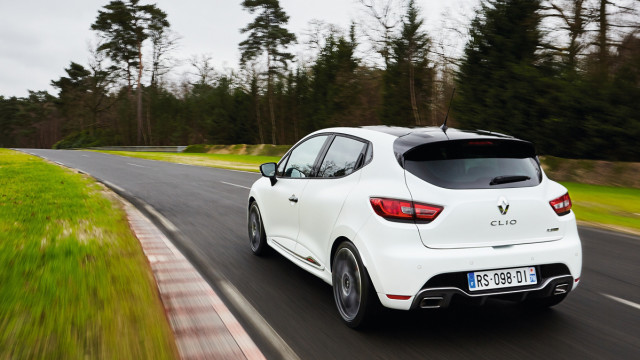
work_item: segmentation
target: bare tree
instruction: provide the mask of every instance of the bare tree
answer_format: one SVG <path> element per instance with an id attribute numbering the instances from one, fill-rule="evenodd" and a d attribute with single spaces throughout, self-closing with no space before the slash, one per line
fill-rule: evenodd
<path id="1" fill-rule="evenodd" d="M 265 144 L 262 122 L 261 117 L 260 100 L 261 96 L 260 89 L 264 87 L 261 83 L 261 79 L 259 75 L 265 71 L 259 71 L 259 63 L 255 61 L 250 63 L 246 63 L 236 75 L 237 82 L 236 86 L 241 89 L 246 93 L 251 95 L 256 123 L 258 130 L 259 144 Z"/>
<path id="2" fill-rule="evenodd" d="M 90 56 L 87 63 L 91 73 L 88 86 L 90 96 L 85 101 L 85 106 L 91 115 L 91 122 L 89 126 L 91 133 L 94 128 L 102 126 L 100 115 L 114 105 L 116 101 L 115 97 L 111 97 L 110 95 L 117 83 L 118 76 L 118 68 L 112 64 L 109 64 L 106 54 L 98 50 L 100 44 L 99 40 L 95 45 L 88 44 Z M 115 129 L 119 128 L 116 120 Z"/>
<path id="3" fill-rule="evenodd" d="M 549 47 L 565 58 L 565 62 L 569 68 L 576 69 L 580 62 L 580 58 L 592 53 L 594 69 L 601 79 L 606 79 L 612 66 L 611 59 L 613 52 L 622 45 L 623 40 L 630 34 L 637 33 L 640 29 L 640 0 L 547 0 L 542 3 L 541 13 L 545 19 L 547 33 L 552 35 Z"/>
<path id="4" fill-rule="evenodd" d="M 177 65 L 177 61 L 169 56 L 170 53 L 178 49 L 181 36 L 167 28 L 161 28 L 151 33 L 152 54 L 151 63 L 151 86 L 156 86 L 162 77 L 170 71 L 173 67 Z"/>
<path id="5" fill-rule="evenodd" d="M 196 75 L 197 81 L 193 84 L 202 85 L 212 85 L 215 81 L 217 74 L 212 63 L 213 60 L 211 55 L 205 54 L 200 55 L 195 55 L 190 58 L 189 62 L 192 67 L 195 68 L 196 72 L 191 74 Z"/>
<path id="6" fill-rule="evenodd" d="M 391 49 L 393 37 L 402 21 L 403 7 L 400 2 L 402 0 L 358 0 L 362 5 L 367 13 L 372 22 L 365 26 L 365 31 L 376 52 L 382 57 L 386 68 L 389 64 L 391 56 Z"/>
<path id="7" fill-rule="evenodd" d="M 441 19 L 437 30 L 433 32 L 432 45 L 429 49 L 429 56 L 434 65 L 435 75 L 434 73 L 431 108 L 431 124 L 435 126 L 442 123 L 446 115 L 455 85 L 455 73 L 460 63 L 464 46 L 470 40 L 470 25 L 477 12 L 476 5 L 464 0 L 450 1 L 440 14 Z M 455 125 L 455 118 L 453 114 L 449 114 L 449 124 Z"/>
<path id="8" fill-rule="evenodd" d="M 565 59 L 565 63 L 569 69 L 576 70 L 578 57 L 581 53 L 584 46 L 583 37 L 587 29 L 588 24 L 592 21 L 592 16 L 586 4 L 585 0 L 547 0 L 542 5 L 542 17 L 556 21 L 548 21 L 548 33 L 562 32 L 562 37 L 567 37 L 568 43 L 562 45 L 561 41 L 555 40 L 556 44 L 550 46 L 556 51 Z"/>
<path id="9" fill-rule="evenodd" d="M 307 50 L 315 52 L 316 54 L 325 47 L 327 39 L 332 35 L 334 36 L 342 34 L 342 30 L 336 25 L 328 23 L 322 20 L 312 19 L 308 24 L 308 28 L 303 33 L 303 42 L 306 46 Z"/>

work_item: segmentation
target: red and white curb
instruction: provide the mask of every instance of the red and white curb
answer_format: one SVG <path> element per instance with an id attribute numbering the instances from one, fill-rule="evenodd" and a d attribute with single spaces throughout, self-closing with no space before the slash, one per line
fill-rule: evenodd
<path id="1" fill-rule="evenodd" d="M 131 227 L 139 240 L 151 266 L 168 318 L 176 339 L 178 350 L 182 359 L 266 359 L 261 352 L 216 293 L 181 253 L 154 224 L 130 203 L 123 201 L 125 210 Z"/>

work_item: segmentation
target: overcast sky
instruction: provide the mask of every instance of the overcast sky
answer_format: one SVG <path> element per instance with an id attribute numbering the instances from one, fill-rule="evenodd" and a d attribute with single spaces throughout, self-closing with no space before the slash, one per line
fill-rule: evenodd
<path id="1" fill-rule="evenodd" d="M 66 75 L 64 70 L 73 61 L 86 66 L 89 57 L 88 44 L 95 39 L 96 32 L 89 30 L 99 11 L 110 0 L 0 0 L 0 95 L 22 97 L 27 95 L 29 90 L 45 90 L 57 95 L 57 90 L 50 86 L 50 82 Z M 217 69 L 236 68 L 239 61 L 238 43 L 246 37 L 238 31 L 252 20 L 253 16 L 242 9 L 240 0 L 168 0 L 146 1 L 141 3 L 154 3 L 167 14 L 172 29 L 181 36 L 180 46 L 174 57 L 187 60 L 194 55 L 210 54 Z M 311 20 L 316 19 L 347 28 L 351 20 L 364 17 L 363 9 L 358 0 L 280 0 L 281 5 L 290 18 L 288 28 L 300 38 Z M 442 24 L 442 19 L 464 7 L 471 8 L 478 0 L 415 0 L 421 9 L 428 31 L 435 32 Z"/>

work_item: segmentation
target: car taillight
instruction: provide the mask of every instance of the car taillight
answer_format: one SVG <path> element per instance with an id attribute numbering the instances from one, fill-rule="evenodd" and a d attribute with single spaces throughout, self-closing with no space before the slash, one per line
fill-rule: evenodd
<path id="1" fill-rule="evenodd" d="M 572 203 L 570 197 L 568 193 L 567 193 L 562 196 L 550 201 L 549 203 L 556 213 L 561 216 L 569 213 L 572 206 Z"/>
<path id="2" fill-rule="evenodd" d="M 411 201 L 383 198 L 370 198 L 371 205 L 376 213 L 383 218 L 395 220 L 414 220 L 423 223 L 431 222 L 438 216 L 444 207 L 420 203 L 416 203 Z"/>

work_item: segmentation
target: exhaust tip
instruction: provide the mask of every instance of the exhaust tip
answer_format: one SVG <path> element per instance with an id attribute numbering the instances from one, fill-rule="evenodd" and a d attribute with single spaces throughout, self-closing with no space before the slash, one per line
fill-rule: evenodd
<path id="1" fill-rule="evenodd" d="M 564 294 L 568 292 L 568 284 L 559 284 L 554 288 L 553 295 L 559 295 Z"/>
<path id="2" fill-rule="evenodd" d="M 424 309 L 436 309 L 442 307 L 442 305 L 444 298 L 440 296 L 437 296 L 433 297 L 426 297 L 421 300 L 419 306 Z"/>

